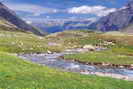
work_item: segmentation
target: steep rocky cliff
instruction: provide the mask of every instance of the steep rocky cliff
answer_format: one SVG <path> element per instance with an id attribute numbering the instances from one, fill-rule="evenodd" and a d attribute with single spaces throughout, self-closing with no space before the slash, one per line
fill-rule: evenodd
<path id="1" fill-rule="evenodd" d="M 0 21 L 3 22 L 3 21 L 9 24 L 7 25 L 6 23 L 5 26 L 9 26 L 10 23 L 10 27 L 15 27 L 20 29 L 24 31 L 31 32 L 38 35 L 45 35 L 43 34 L 45 33 L 40 30 L 28 24 L 16 15 L 15 12 L 10 9 L 4 5 L 5 4 L 0 3 Z"/>

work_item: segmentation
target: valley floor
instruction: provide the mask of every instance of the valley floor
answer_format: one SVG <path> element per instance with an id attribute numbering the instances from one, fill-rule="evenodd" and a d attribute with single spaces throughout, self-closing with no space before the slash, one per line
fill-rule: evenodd
<path id="1" fill-rule="evenodd" d="M 132 39 L 131 41 L 132 36 L 111 36 L 103 35 L 100 33 L 97 34 L 92 32 L 86 31 L 67 31 L 62 33 L 58 33 L 46 36 L 47 37 L 39 37 L 32 34 L 30 34 L 19 32 L 15 32 L 3 31 L 3 29 L 0 33 L 0 88 L 3 89 L 133 89 L 133 82 L 131 82 L 123 80 L 119 80 L 111 78 L 86 75 L 81 75 L 76 73 L 64 72 L 60 70 L 50 68 L 35 64 L 28 61 L 24 61 L 17 57 L 12 54 L 16 53 L 33 53 L 54 52 L 60 52 L 67 49 L 76 48 L 81 48 L 85 45 L 97 45 L 102 44 L 99 46 L 101 46 L 106 42 L 110 41 L 116 44 L 114 45 L 106 45 L 105 47 L 109 48 L 110 50 L 100 52 L 96 52 L 94 51 L 90 53 L 90 52 L 81 53 L 81 54 L 66 55 L 65 58 L 77 59 L 83 61 L 102 62 L 106 62 L 120 64 L 133 64 L 132 57 L 133 50 L 132 46 L 133 44 Z M 122 39 L 119 38 L 124 38 Z"/>

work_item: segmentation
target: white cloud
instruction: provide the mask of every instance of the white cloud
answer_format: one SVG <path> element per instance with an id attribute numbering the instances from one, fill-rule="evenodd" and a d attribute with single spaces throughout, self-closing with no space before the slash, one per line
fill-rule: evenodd
<path id="1" fill-rule="evenodd" d="M 116 8 L 108 8 L 104 6 L 99 5 L 95 6 L 90 6 L 84 5 L 79 7 L 75 7 L 62 10 L 62 9 L 49 8 L 38 5 L 32 4 L 27 4 L 21 3 L 23 4 L 17 3 L 6 3 L 7 6 L 15 11 L 20 11 L 27 12 L 32 14 L 32 16 L 38 16 L 42 14 L 50 13 L 54 13 L 61 12 L 65 13 L 80 14 L 93 14 L 100 17 L 102 16 L 106 16 L 107 15 L 111 12 L 117 11 L 116 10 Z"/>
<path id="2" fill-rule="evenodd" d="M 13 3 L 9 3 L 5 5 L 9 6 L 8 7 L 16 11 L 22 11 L 31 13 L 35 16 L 39 16 L 40 14 L 49 13 L 55 13 L 59 11 L 56 9 L 43 7 L 38 5 L 30 4 L 23 4 Z"/>
<path id="3" fill-rule="evenodd" d="M 81 14 L 93 14 L 99 16 L 105 16 L 112 12 L 116 11 L 116 9 L 114 8 L 108 8 L 104 6 L 99 6 L 101 5 L 97 6 L 90 6 L 82 5 L 84 6 L 76 7 L 75 7 L 68 9 L 68 13 Z"/>

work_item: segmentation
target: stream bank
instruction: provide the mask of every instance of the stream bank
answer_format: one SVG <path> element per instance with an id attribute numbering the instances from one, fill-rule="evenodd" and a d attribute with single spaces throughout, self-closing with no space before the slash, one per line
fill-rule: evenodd
<path id="1" fill-rule="evenodd" d="M 24 60 L 26 60 L 39 64 L 53 68 L 55 68 L 66 71 L 70 72 L 74 72 L 87 75 L 94 75 L 106 77 L 110 77 L 118 79 L 128 80 L 129 81 L 133 81 L 133 70 L 122 68 L 108 68 L 100 67 L 92 65 L 80 63 L 76 61 L 66 60 L 58 58 L 66 54 L 70 54 L 69 53 L 61 52 L 63 53 L 59 53 L 47 54 L 48 53 L 40 54 L 18 54 L 18 56 Z"/>

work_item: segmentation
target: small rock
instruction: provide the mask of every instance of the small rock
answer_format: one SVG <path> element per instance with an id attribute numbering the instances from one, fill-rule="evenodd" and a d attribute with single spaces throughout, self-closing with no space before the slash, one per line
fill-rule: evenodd
<path id="1" fill-rule="evenodd" d="M 86 45 L 82 47 L 85 49 L 95 50 L 95 47 L 92 45 Z"/>
<path id="2" fill-rule="evenodd" d="M 48 50 L 47 52 L 48 54 L 52 54 L 52 52 Z"/>

